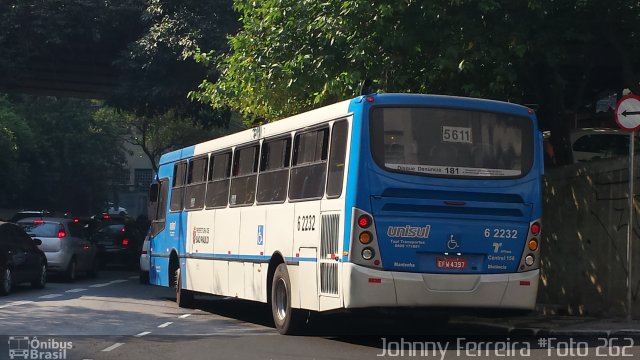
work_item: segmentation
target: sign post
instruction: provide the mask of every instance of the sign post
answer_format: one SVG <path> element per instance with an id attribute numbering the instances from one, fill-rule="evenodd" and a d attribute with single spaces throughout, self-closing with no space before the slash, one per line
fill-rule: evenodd
<path id="1" fill-rule="evenodd" d="M 629 212 L 627 238 L 627 320 L 632 320 L 632 245 L 633 229 L 634 207 L 634 163 L 635 151 L 634 146 L 635 136 L 635 132 L 640 129 L 640 96 L 634 95 L 626 95 L 620 99 L 615 110 L 615 118 L 618 125 L 622 129 L 630 132 L 629 141 L 629 189 L 628 204 Z"/>

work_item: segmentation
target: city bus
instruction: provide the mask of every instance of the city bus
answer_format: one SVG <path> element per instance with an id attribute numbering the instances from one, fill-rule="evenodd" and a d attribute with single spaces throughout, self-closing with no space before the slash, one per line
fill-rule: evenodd
<path id="1" fill-rule="evenodd" d="M 420 94 L 368 94 L 162 155 L 157 180 L 150 189 L 150 283 L 175 288 L 177 305 L 189 307 L 195 293 L 204 293 L 270 303 L 276 328 L 282 335 L 298 331 L 308 313 L 361 308 L 431 308 L 442 307 L 514 309 L 533 309 L 536 301 L 540 263 L 542 139 L 534 112 L 527 107 L 492 100 Z"/>

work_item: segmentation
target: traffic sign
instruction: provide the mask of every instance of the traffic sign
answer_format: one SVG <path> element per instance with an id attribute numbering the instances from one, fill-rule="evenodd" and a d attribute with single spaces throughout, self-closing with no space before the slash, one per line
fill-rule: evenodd
<path id="1" fill-rule="evenodd" d="M 630 94 L 621 98 L 616 107 L 615 112 L 615 120 L 619 127 L 627 131 L 635 131 L 640 129 L 640 96 Z"/>

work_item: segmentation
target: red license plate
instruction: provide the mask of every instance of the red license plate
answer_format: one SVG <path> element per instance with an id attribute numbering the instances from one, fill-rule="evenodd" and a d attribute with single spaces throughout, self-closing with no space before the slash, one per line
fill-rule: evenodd
<path id="1" fill-rule="evenodd" d="M 465 269 L 467 266 L 467 262 L 466 258 L 460 257 L 438 257 L 436 260 L 437 264 L 436 265 L 438 269 Z"/>

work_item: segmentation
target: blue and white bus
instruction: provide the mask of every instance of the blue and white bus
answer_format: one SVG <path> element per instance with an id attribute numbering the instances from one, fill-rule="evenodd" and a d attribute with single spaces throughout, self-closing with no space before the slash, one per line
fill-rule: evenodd
<path id="1" fill-rule="evenodd" d="M 157 184 L 152 185 L 150 209 L 152 217 L 150 282 L 157 285 L 175 287 L 178 306 L 187 306 L 195 293 L 206 293 L 270 303 L 277 329 L 284 334 L 294 332 L 309 311 L 378 307 L 476 307 L 506 309 L 534 309 L 539 279 L 541 215 L 542 136 L 533 111 L 523 106 L 488 100 L 445 96 L 406 94 L 374 94 L 355 98 L 255 128 L 167 153 L 161 157 Z"/>

